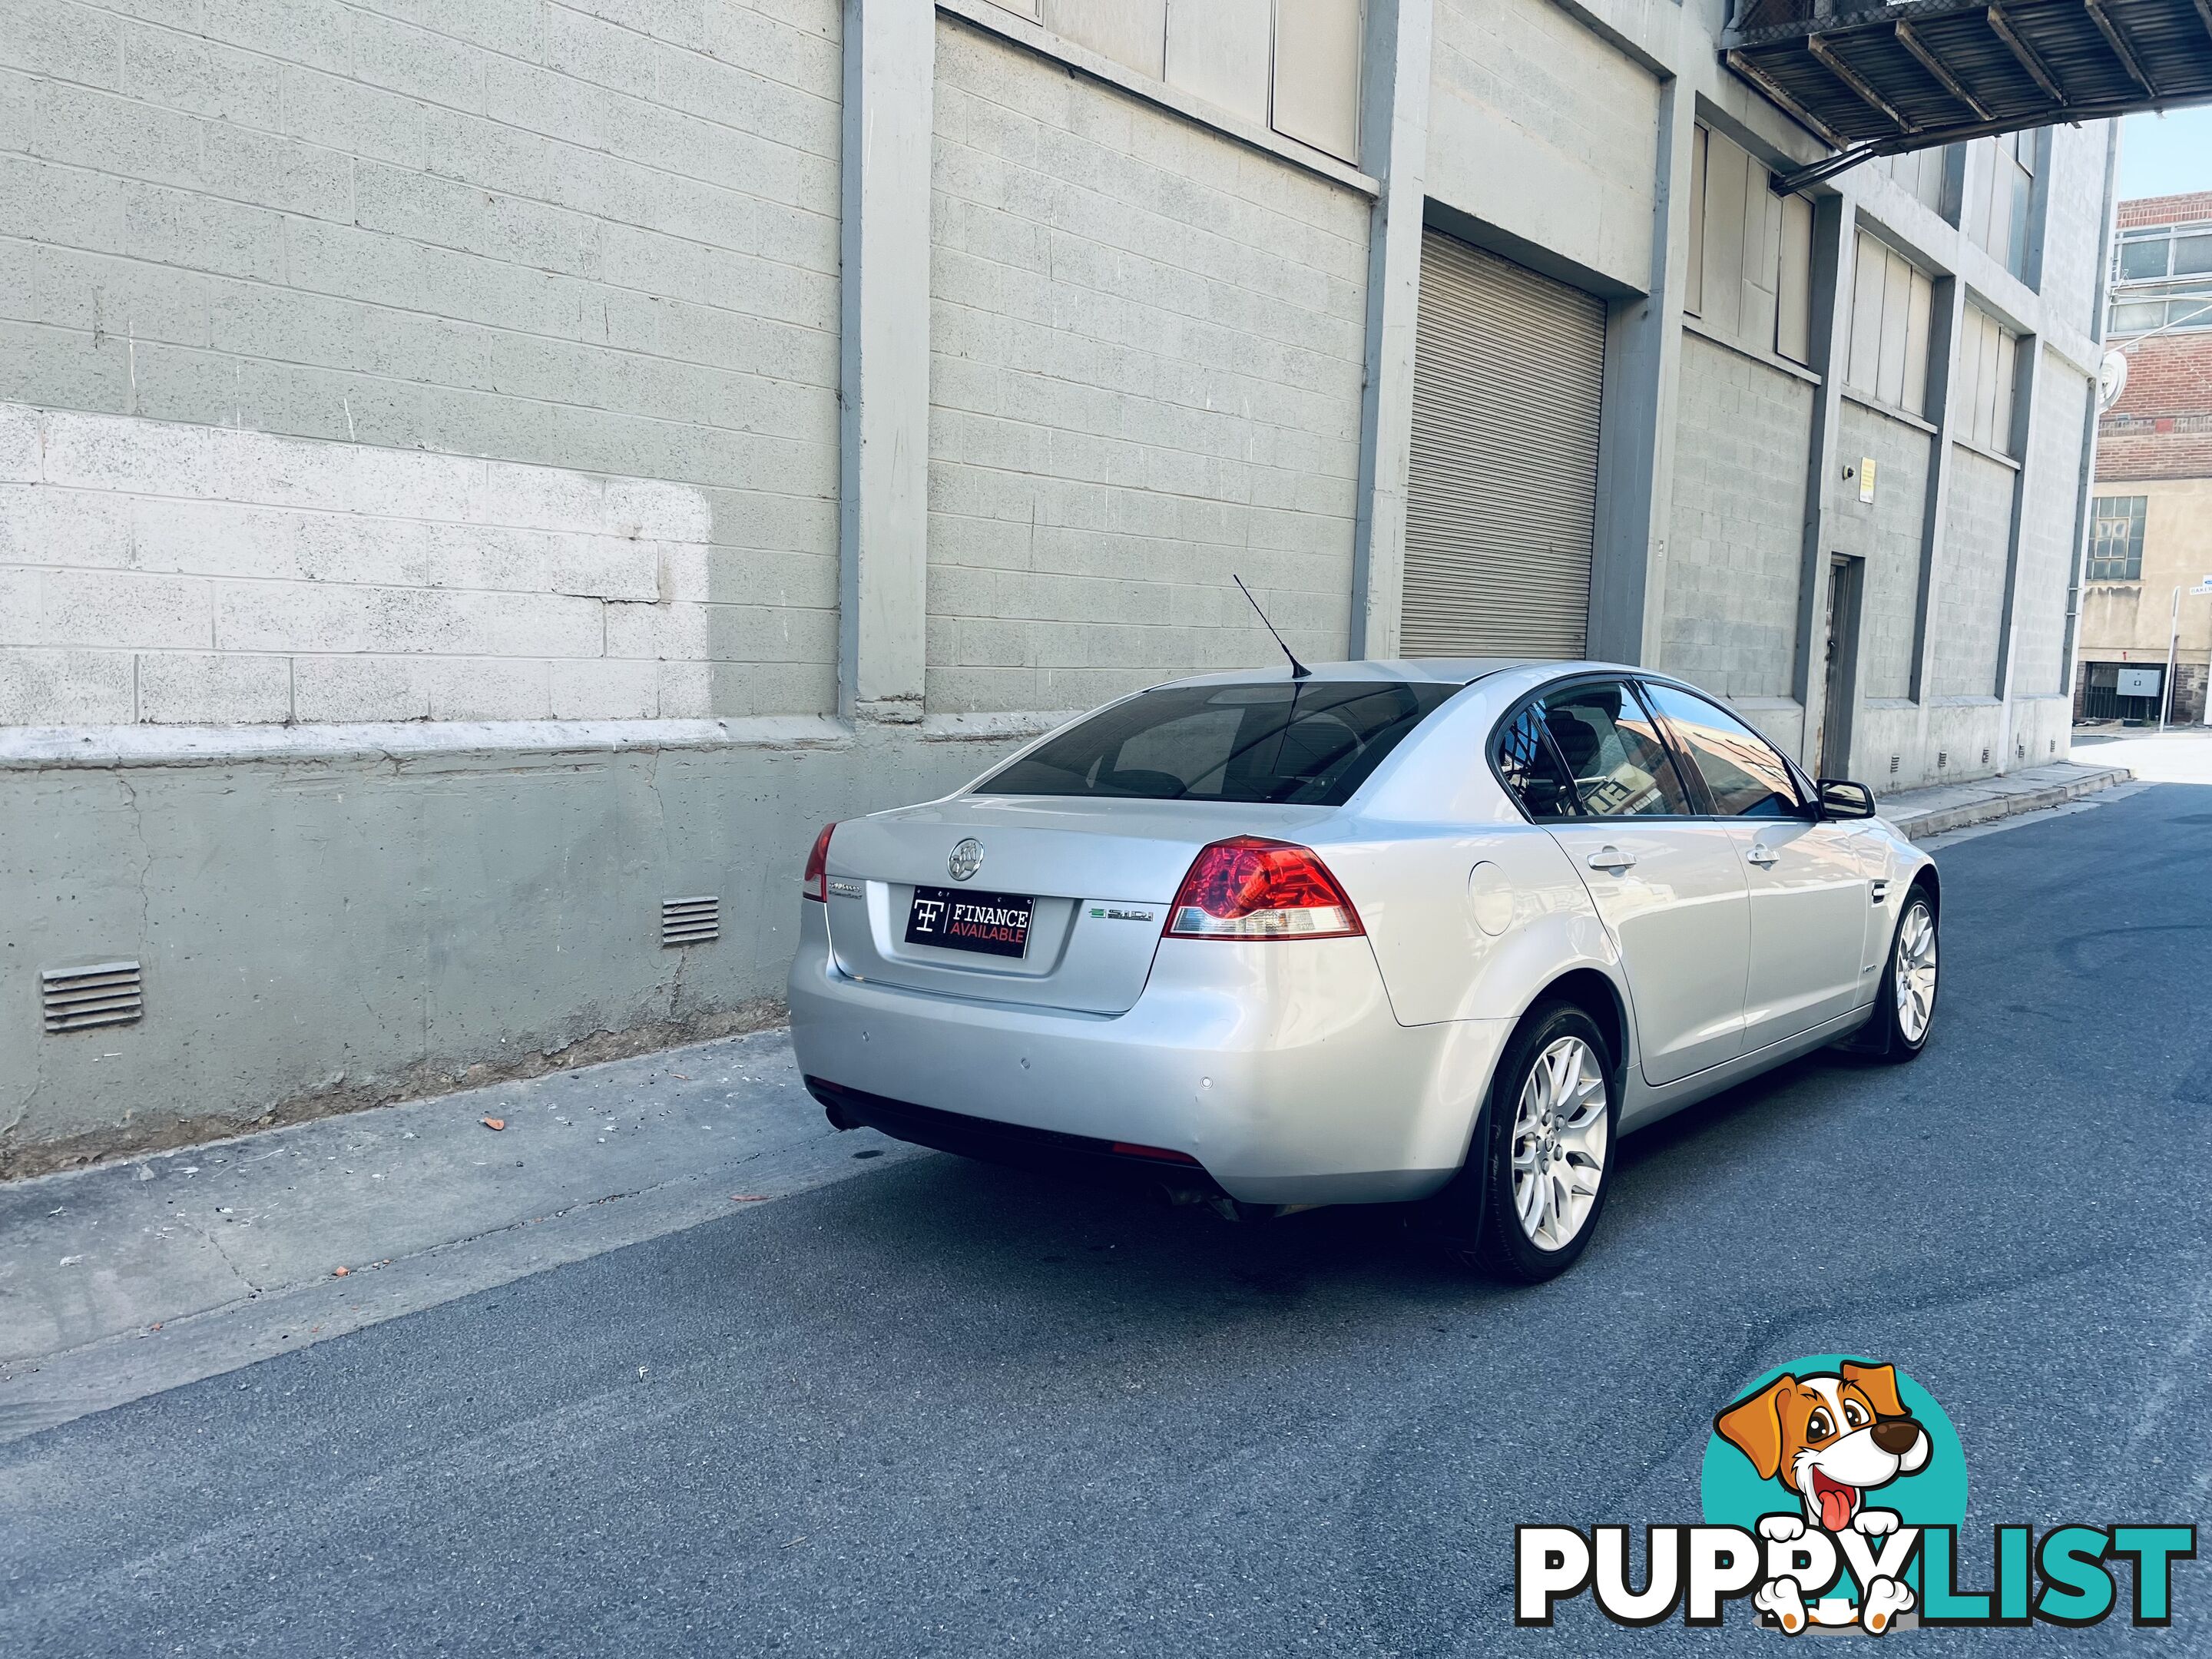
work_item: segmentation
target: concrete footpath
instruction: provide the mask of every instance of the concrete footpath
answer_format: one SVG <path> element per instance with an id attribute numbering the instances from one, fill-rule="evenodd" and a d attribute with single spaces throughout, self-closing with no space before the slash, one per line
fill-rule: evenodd
<path id="1" fill-rule="evenodd" d="M 776 1199 L 925 1153 L 866 1131 L 834 1133 L 800 1084 L 784 1034 L 773 1030 L 359 1113 L 0 1186 L 0 1441 L 628 1244 L 773 1203 Z M 2052 809 L 2087 810 L 2090 796 L 2130 777 L 2119 766 L 2057 765 L 2001 779 L 1889 798 L 1884 810 L 1918 839 Z"/>
<path id="2" fill-rule="evenodd" d="M 922 1152 L 866 1130 L 837 1133 L 802 1088 L 782 1033 L 768 1031 L 0 1186 L 0 1441 L 574 1261 L 732 1213 Z"/>
<path id="3" fill-rule="evenodd" d="M 2051 809 L 2131 781 L 2132 774 L 2127 767 L 2106 762 L 2093 753 L 2090 760 L 2057 763 L 1996 777 L 1908 791 L 1878 798 L 1881 813 L 1917 842 L 2010 817 Z"/>

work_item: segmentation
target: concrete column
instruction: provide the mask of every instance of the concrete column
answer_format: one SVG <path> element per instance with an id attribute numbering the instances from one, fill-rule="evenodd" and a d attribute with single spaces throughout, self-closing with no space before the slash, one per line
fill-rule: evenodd
<path id="1" fill-rule="evenodd" d="M 1363 103 L 1362 166 L 1382 184 L 1370 216 L 1365 352 L 1349 656 L 1387 659 L 1399 653 L 1413 373 L 1419 288 L 1434 0 L 1370 0 Z"/>
<path id="2" fill-rule="evenodd" d="M 1925 744 L 1936 640 L 1936 588 L 1941 566 L 1950 483 L 1954 472 L 1953 439 L 1960 416 L 1952 393 L 1957 380 L 1955 359 L 1964 329 L 1966 289 L 1965 281 L 1954 276 L 1938 282 L 1932 313 L 1929 392 L 1936 432 L 1933 439 L 1924 509 L 1920 584 L 1915 624 L 1915 648 L 1910 695 L 1918 709 L 1917 737 Z"/>
<path id="3" fill-rule="evenodd" d="M 2014 476 L 2002 593 L 1998 656 L 1994 689 L 2001 702 L 1997 772 L 2010 770 L 2014 763 L 2013 746 L 2016 617 L 2023 537 L 2046 377 L 2041 339 L 2024 335 L 2019 341 L 2015 372 L 2015 403 L 2011 434 L 2014 454 L 2022 464 Z"/>
<path id="4" fill-rule="evenodd" d="M 1838 454 L 1844 374 L 1847 354 L 1856 240 L 1856 208 L 1848 198 L 1832 196 L 1816 201 L 1811 290 L 1811 320 L 1816 368 L 1823 378 L 1814 404 L 1808 467 L 1793 694 L 1804 711 L 1798 759 L 1816 774 L 1820 760 L 1815 737 L 1832 717 L 1848 728 L 1855 709 L 1826 709 L 1826 644 L 1832 579 L 1828 505 L 1841 463 Z"/>
<path id="5" fill-rule="evenodd" d="M 923 709 L 926 610 L 930 201 L 935 9 L 925 0 L 844 0 L 842 131 L 839 711 L 848 718 L 917 722 Z"/>
<path id="6" fill-rule="evenodd" d="M 1681 344 L 1680 297 L 1687 275 L 1695 94 L 1678 76 L 1662 85 L 1658 125 L 1649 295 L 1612 302 L 1608 319 L 1588 647 L 1590 657 L 1651 665 L 1659 656 Z"/>

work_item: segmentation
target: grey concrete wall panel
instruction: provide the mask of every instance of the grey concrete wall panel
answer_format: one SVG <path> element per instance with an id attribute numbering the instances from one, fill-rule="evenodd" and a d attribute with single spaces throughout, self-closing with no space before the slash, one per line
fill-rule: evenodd
<path id="1" fill-rule="evenodd" d="M 1278 131 L 1356 164 L 1360 161 L 1361 65 L 1363 52 L 1361 0 L 1276 0 L 1272 122 Z"/>
<path id="2" fill-rule="evenodd" d="M 1044 26 L 1074 42 L 1155 80 L 1165 78 L 1164 55 L 1168 30 L 1168 0 L 1043 0 Z M 926 9 L 908 3 L 907 10 L 926 14 Z"/>
<path id="3" fill-rule="evenodd" d="M 1422 247 L 1427 204 L 1425 181 L 1434 15 L 1433 0 L 1376 0 L 1369 11 L 1370 44 L 1363 65 L 1363 155 L 1379 176 L 1382 186 L 1371 210 L 1367 270 L 1367 307 L 1351 629 L 1347 649 L 1354 657 L 1387 659 L 1398 655 Z"/>
<path id="4" fill-rule="evenodd" d="M 1856 471 L 1866 457 L 1876 460 L 1875 501 L 1861 501 L 1856 480 L 1837 480 L 1828 512 L 1830 550 L 1864 559 L 1858 686 L 1864 699 L 1904 699 L 1911 696 L 1920 592 L 1923 528 L 1932 439 L 1919 428 L 1847 399 L 1843 407 L 1838 459 Z"/>
<path id="5" fill-rule="evenodd" d="M 2044 225 L 2041 294 L 2045 301 L 2068 328 L 2091 334 L 2100 333 L 2097 314 L 2106 215 L 2102 210 L 2112 124 L 2099 122 L 2081 130 L 2064 127 L 2051 130 L 2047 173 L 2042 183 L 2047 204 Z"/>
<path id="6" fill-rule="evenodd" d="M 2021 566 L 2016 609 L 2014 682 L 2017 695 L 2057 694 L 2067 687 L 2067 666 L 2063 656 L 2066 599 L 2075 551 L 2079 462 L 2091 413 L 2092 385 L 2087 377 L 2063 367 L 2046 352 L 2041 372 L 2040 409 L 2026 477 L 2027 503 L 2021 528 Z"/>
<path id="7" fill-rule="evenodd" d="M 1407 656 L 1583 655 L 1589 611 L 1606 335 L 1606 309 L 1595 297 L 1432 231 L 1424 240 L 1413 395 L 1400 647 Z"/>
<path id="8" fill-rule="evenodd" d="M 1437 0 L 1427 186 L 1431 196 L 1639 292 L 1650 292 L 1661 83 L 1648 70 L 1547 0 Z"/>
<path id="9" fill-rule="evenodd" d="M 1165 79 L 1221 107 L 1262 125 L 1268 123 L 1273 64 L 1273 0 L 1168 0 L 1166 20 Z"/>
<path id="10" fill-rule="evenodd" d="M 269 7 L 163 8 L 137 17 L 58 4 L 0 21 L 0 59 L 45 78 L 10 73 L 0 120 L 0 270 L 20 256 L 33 281 L 0 280 L 0 400 L 688 483 L 712 501 L 707 672 L 715 714 L 824 710 L 833 706 L 836 559 L 840 20 L 835 0 L 721 3 L 662 9 L 623 28 L 553 5 L 511 27 L 507 8 L 441 7 L 435 33 L 374 6 L 349 9 L 349 46 L 325 52 L 313 27 L 270 28 Z M 85 67 L 64 73 L 37 56 L 42 40 Z"/>
<path id="11" fill-rule="evenodd" d="M 912 721 L 921 718 L 924 688 L 930 305 L 927 264 L 917 255 L 928 246 L 931 219 L 931 137 L 936 21 L 933 10 L 903 0 L 846 0 L 842 239 L 839 709 L 847 717 Z"/>
<path id="12" fill-rule="evenodd" d="M 1257 164 L 1244 146 L 950 21 L 940 25 L 935 143 L 928 698 L 933 712 L 1072 709 L 1183 672 L 1267 661 L 1273 650 L 1229 580 L 1242 574 L 1297 650 L 1322 659 L 1343 654 L 1348 634 L 1364 354 L 1369 200 L 1303 170 Z"/>
<path id="13" fill-rule="evenodd" d="M 1978 452 L 1954 445 L 1942 556 L 1938 567 L 1932 623 L 1934 638 L 1932 696 L 1995 696 L 2001 635 L 2002 591 L 2013 517 L 2015 471 L 2001 462 Z"/>
<path id="14" fill-rule="evenodd" d="M 1806 381 L 1692 332 L 1683 340 L 1668 580 L 1660 665 L 1728 697 L 1788 698 L 1793 693 L 1804 518 L 1802 477 L 1810 443 L 1816 388 Z"/>
<path id="15" fill-rule="evenodd" d="M 984 769 L 1005 741 L 903 742 L 808 720 L 780 739 L 741 744 L 699 737 L 653 743 L 641 722 L 618 742 L 584 732 L 526 753 L 489 727 L 483 747 L 382 753 L 365 744 L 295 759 L 122 766 L 0 764 L 0 844 L 9 848 L 9 948 L 0 953 L 0 1174 L 123 1127 L 137 1144 L 203 1137 L 281 1118 L 435 1091 L 455 1082 L 704 1036 L 775 1017 L 796 931 L 800 864 L 823 822 L 945 792 Z M 46 1036 L 40 1029 L 39 969 L 123 957 L 144 963 L 145 1018 L 131 1026 Z M 657 933 L 663 897 L 719 895 L 721 938 L 710 945 L 664 949 Z"/>

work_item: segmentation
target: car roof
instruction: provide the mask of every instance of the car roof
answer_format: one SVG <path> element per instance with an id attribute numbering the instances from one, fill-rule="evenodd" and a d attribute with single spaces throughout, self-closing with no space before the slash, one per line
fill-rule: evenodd
<path id="1" fill-rule="evenodd" d="M 1565 673 L 1577 672 L 1644 672 L 1619 664 L 1524 658 L 1457 658 L 1371 659 L 1310 664 L 1311 679 L 1319 682 L 1401 682 L 1464 685 L 1509 670 L 1538 668 Z M 1236 670 L 1183 678 L 1163 684 L 1170 687 L 1282 683 L 1290 678 L 1290 668 L 1285 666 Z"/>

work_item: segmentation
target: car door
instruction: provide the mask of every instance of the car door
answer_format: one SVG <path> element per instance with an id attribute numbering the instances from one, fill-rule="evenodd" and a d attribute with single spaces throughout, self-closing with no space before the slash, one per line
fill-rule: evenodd
<path id="1" fill-rule="evenodd" d="M 1749 895 L 1750 969 L 1745 1005 L 1747 1052 L 1788 1039 L 1861 1006 L 1862 950 L 1869 902 L 1863 833 L 1857 823 L 1823 819 L 1782 756 L 1749 726 L 1709 699 L 1678 687 L 1648 681 L 1643 687 L 1715 820 L 1724 824 L 1743 866 Z"/>
<path id="2" fill-rule="evenodd" d="M 1741 1054 L 1749 944 L 1746 883 L 1726 826 L 1695 818 L 1691 796 L 1650 716 L 1623 679 L 1579 680 L 1545 693 L 1525 714 L 1541 721 L 1543 736 L 1568 785 L 1555 791 L 1559 812 L 1537 816 L 1573 862 L 1620 951 L 1628 981 L 1644 1076 L 1652 1084 L 1668 1083 Z"/>

